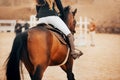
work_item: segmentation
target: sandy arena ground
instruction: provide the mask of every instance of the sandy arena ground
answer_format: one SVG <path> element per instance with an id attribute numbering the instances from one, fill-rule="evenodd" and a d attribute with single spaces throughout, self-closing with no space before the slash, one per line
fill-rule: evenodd
<path id="1" fill-rule="evenodd" d="M 95 37 L 95 45 L 94 47 L 88 46 L 90 45 L 84 46 L 79 46 L 78 48 L 82 50 L 84 53 L 85 54 L 78 59 L 74 61 L 74 65 L 73 70 L 76 80 L 120 80 L 120 35 L 110 34 L 96 34 Z M 4 62 L 9 54 L 9 53 L 11 49 L 12 43 L 15 36 L 15 34 L 13 33 L 8 33 L 2 32 L 4 33 L 0 33 L 0 80 L 6 80 L 5 77 L 5 69 Z M 67 80 L 66 78 L 66 74 L 58 67 L 54 66 L 56 67 L 48 67 L 44 75 L 43 80 Z M 25 79 L 23 80 L 30 80 L 28 75 L 26 71 L 24 71 L 25 76 L 24 74 Z"/>

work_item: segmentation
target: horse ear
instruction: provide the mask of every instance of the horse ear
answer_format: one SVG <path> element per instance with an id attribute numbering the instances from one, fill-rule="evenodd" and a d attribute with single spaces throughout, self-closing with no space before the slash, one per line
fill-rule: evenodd
<path id="1" fill-rule="evenodd" d="M 77 7 L 73 12 L 74 17 L 77 11 Z"/>

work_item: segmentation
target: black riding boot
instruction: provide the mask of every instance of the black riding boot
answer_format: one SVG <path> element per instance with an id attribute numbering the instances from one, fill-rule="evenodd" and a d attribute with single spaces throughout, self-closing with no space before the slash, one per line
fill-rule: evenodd
<path id="1" fill-rule="evenodd" d="M 66 36 L 68 37 L 71 49 L 71 52 L 70 52 L 73 58 L 74 59 L 79 58 L 83 53 L 80 51 L 78 54 L 75 50 L 74 39 L 74 38 L 72 34 L 70 34 Z"/>

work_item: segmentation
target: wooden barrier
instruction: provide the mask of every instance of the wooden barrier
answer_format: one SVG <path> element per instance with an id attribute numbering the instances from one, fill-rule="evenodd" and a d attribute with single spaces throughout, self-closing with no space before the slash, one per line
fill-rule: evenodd
<path id="1" fill-rule="evenodd" d="M 13 32 L 14 30 L 14 28 L 16 24 L 16 20 L 0 20 L 0 32 Z"/>
<path id="2" fill-rule="evenodd" d="M 77 31 L 79 35 L 77 36 L 78 42 L 77 46 L 84 46 L 89 44 L 91 45 L 92 44 L 93 45 L 94 44 L 94 40 L 93 40 L 94 34 L 93 33 L 95 33 L 95 30 L 91 32 L 89 29 L 89 26 L 91 23 L 92 20 L 90 18 L 87 17 L 82 17 L 81 15 L 78 22 L 77 22 L 77 25 L 79 25 L 78 31 Z M 89 38 L 90 37 L 90 39 Z M 89 34 L 90 33 L 90 34 Z M 92 34 L 91 34 L 92 33 Z"/>

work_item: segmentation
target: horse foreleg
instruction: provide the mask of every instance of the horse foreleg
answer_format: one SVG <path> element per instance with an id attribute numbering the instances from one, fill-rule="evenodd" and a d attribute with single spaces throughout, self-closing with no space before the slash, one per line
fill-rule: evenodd
<path id="1" fill-rule="evenodd" d="M 62 65 L 61 68 L 66 72 L 68 80 L 75 80 L 74 75 L 72 71 L 73 63 L 73 59 L 71 58 L 69 58 L 66 64 Z"/>

